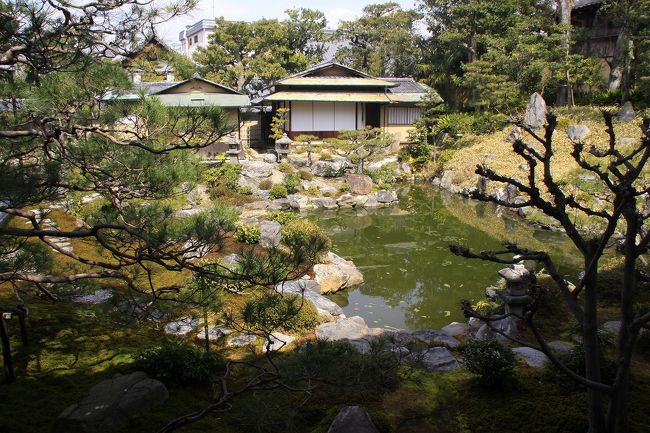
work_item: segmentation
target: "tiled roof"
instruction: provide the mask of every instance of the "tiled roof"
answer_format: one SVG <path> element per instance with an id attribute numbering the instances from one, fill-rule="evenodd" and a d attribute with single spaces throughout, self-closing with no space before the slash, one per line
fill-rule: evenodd
<path id="1" fill-rule="evenodd" d="M 417 82 L 411 78 L 402 78 L 386 77 L 382 77 L 379 79 L 398 84 L 397 86 L 389 89 L 389 93 L 425 93 L 429 89 L 424 85 Z"/>
<path id="2" fill-rule="evenodd" d="M 578 9 L 589 6 L 596 5 L 601 3 L 605 0 L 576 0 L 573 9 Z"/>

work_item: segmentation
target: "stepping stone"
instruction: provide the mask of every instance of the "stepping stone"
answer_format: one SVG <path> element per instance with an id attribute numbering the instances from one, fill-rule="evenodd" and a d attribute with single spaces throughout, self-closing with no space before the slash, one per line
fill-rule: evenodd
<path id="1" fill-rule="evenodd" d="M 522 358 L 527 365 L 533 368 L 540 368 L 544 366 L 548 359 L 546 355 L 542 352 L 538 350 L 532 348 L 526 347 L 519 347 L 517 348 L 513 348 L 512 351 L 521 358 Z"/>
<path id="2" fill-rule="evenodd" d="M 113 297 L 113 292 L 109 290 L 105 289 L 97 289 L 94 293 L 83 295 L 78 295 L 73 297 L 72 300 L 73 302 L 82 304 L 91 305 L 95 305 L 103 303 L 107 301 Z"/>
<path id="3" fill-rule="evenodd" d="M 164 328 L 165 333 L 169 335 L 180 336 L 184 336 L 193 331 L 199 324 L 199 319 L 192 317 L 187 318 L 172 322 L 166 324 Z"/>
<path id="4" fill-rule="evenodd" d="M 228 346 L 237 347 L 248 346 L 254 344 L 255 340 L 256 340 L 257 336 L 252 334 L 241 334 L 232 338 L 228 342 Z"/>
<path id="5" fill-rule="evenodd" d="M 232 329 L 224 327 L 218 326 L 208 326 L 208 339 L 211 341 L 216 341 L 234 332 Z M 203 327 L 200 332 L 197 334 L 197 338 L 201 340 L 205 340 L 205 330 Z"/>
<path id="6" fill-rule="evenodd" d="M 273 332 L 269 337 L 268 341 L 264 343 L 263 348 L 263 352 L 272 351 L 284 350 L 297 338 L 295 337 L 278 332 Z"/>
<path id="7" fill-rule="evenodd" d="M 379 433 L 366 410 L 359 406 L 345 406 L 340 410 L 327 431 L 327 433 Z"/>

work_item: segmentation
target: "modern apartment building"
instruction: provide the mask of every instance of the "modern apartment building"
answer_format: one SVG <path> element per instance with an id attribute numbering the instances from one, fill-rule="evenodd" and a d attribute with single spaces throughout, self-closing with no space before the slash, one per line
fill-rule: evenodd
<path id="1" fill-rule="evenodd" d="M 201 46 L 204 47 L 208 45 L 209 36 L 213 31 L 216 26 L 215 20 L 211 19 L 203 19 L 192 25 L 188 26 L 178 34 L 181 47 L 181 53 L 185 54 L 186 56 L 191 57 L 197 48 Z"/>

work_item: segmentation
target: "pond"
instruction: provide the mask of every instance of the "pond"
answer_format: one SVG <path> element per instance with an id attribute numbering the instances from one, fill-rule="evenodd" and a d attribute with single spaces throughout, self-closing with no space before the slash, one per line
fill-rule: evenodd
<path id="1" fill-rule="evenodd" d="M 503 265 L 457 257 L 449 252 L 448 244 L 461 244 L 476 250 L 499 249 L 506 240 L 527 248 L 548 251 L 562 272 L 574 281 L 579 264 L 577 251 L 563 234 L 536 229 L 519 219 L 500 216 L 496 206 L 441 192 L 423 184 L 401 189 L 399 206 L 368 211 L 364 209 L 321 213 L 309 215 L 332 237 L 334 251 L 339 255 L 354 262 L 364 275 L 364 285 L 335 294 L 330 297 L 342 306 L 347 316 L 357 315 L 363 317 L 369 326 L 413 330 L 439 328 L 451 322 L 464 320 L 459 304 L 461 299 L 468 299 L 473 302 L 483 299 L 485 288 L 499 283 L 497 272 Z"/>

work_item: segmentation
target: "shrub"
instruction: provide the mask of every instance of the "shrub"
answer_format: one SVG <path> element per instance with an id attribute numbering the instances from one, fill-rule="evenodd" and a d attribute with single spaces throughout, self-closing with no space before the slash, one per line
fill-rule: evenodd
<path id="1" fill-rule="evenodd" d="M 471 114 L 463 113 L 455 113 L 451 114 L 446 114 L 441 116 L 436 120 L 434 128 L 435 134 L 445 132 L 451 135 L 455 135 L 468 133 L 472 131 L 473 117 Z"/>
<path id="2" fill-rule="evenodd" d="M 310 170 L 302 169 L 298 171 L 298 176 L 299 174 L 300 179 L 309 181 L 313 179 L 313 175 Z"/>
<path id="3" fill-rule="evenodd" d="M 242 312 L 243 321 L 250 327 L 258 330 L 273 331 L 278 329 L 288 332 L 305 332 L 314 328 L 318 323 L 318 314 L 314 306 L 308 302 L 303 302 L 301 296 L 291 295 L 283 295 L 276 292 L 267 292 L 246 302 Z"/>
<path id="4" fill-rule="evenodd" d="M 295 212 L 289 211 L 285 211 L 279 210 L 281 211 L 273 211 L 268 213 L 267 218 L 268 220 L 277 222 L 284 226 L 288 223 L 296 220 L 301 217 Z"/>
<path id="5" fill-rule="evenodd" d="M 296 264 L 302 263 L 307 261 L 311 262 L 315 262 L 331 248 L 331 241 L 321 228 L 309 220 L 303 219 L 298 219 L 288 223 L 282 228 L 281 237 L 282 242 L 288 247 L 293 259 Z"/>
<path id="6" fill-rule="evenodd" d="M 386 164 L 381 167 L 377 170 L 373 171 L 366 171 L 365 173 L 372 179 L 374 183 L 378 184 L 382 183 L 392 185 L 396 180 L 395 173 L 396 165 L 391 163 L 392 164 Z"/>
<path id="7" fill-rule="evenodd" d="M 506 379 L 512 376 L 513 369 L 515 365 L 515 356 L 511 349 L 502 345 L 494 339 L 472 339 L 467 342 L 463 351 L 465 358 L 465 365 L 468 370 L 473 373 L 481 376 L 480 382 L 485 386 L 492 387 L 501 386 Z"/>
<path id="8" fill-rule="evenodd" d="M 234 234 L 236 241 L 247 244 L 255 244 L 259 242 L 261 233 L 259 227 L 255 225 L 249 224 L 239 223 L 236 228 Z"/>
<path id="9" fill-rule="evenodd" d="M 328 151 L 326 150 L 322 150 L 320 153 L 320 159 L 323 160 L 328 160 L 332 158 L 332 154 Z"/>
<path id="10" fill-rule="evenodd" d="M 316 197 L 321 195 L 320 191 L 318 187 L 314 185 L 310 185 L 305 192 L 306 195 Z"/>
<path id="11" fill-rule="evenodd" d="M 484 316 L 489 316 L 495 312 L 499 308 L 499 304 L 495 302 L 484 299 L 479 301 L 472 305 L 472 308 Z"/>
<path id="12" fill-rule="evenodd" d="M 252 195 L 253 193 L 252 187 L 248 185 L 244 185 L 244 186 L 239 187 L 239 193 L 245 195 Z"/>
<path id="13" fill-rule="evenodd" d="M 180 385 L 205 384 L 209 383 L 208 378 L 223 369 L 224 362 L 218 355 L 191 347 L 178 340 L 166 338 L 160 346 L 145 351 L 135 356 L 134 369 L 143 371 L 153 378 L 160 380 L 168 385 Z"/>
<path id="14" fill-rule="evenodd" d="M 346 192 L 350 191 L 350 186 L 347 182 L 343 182 L 345 183 L 340 184 L 338 188 L 339 192 L 345 193 Z"/>
<path id="15" fill-rule="evenodd" d="M 270 188 L 269 193 L 270 198 L 274 199 L 283 198 L 287 196 L 288 194 L 287 188 L 283 185 L 279 184 L 275 184 Z"/>
<path id="16" fill-rule="evenodd" d="M 286 189 L 288 193 L 292 194 L 296 192 L 301 182 L 300 177 L 296 173 L 290 172 L 292 173 L 286 173 L 282 184 Z"/>
<path id="17" fill-rule="evenodd" d="M 222 165 L 216 168 L 212 168 L 205 171 L 203 177 L 208 186 L 211 187 L 222 185 L 228 188 L 237 188 L 240 174 L 242 169 L 241 165 L 227 163 L 223 163 Z"/>
<path id="18" fill-rule="evenodd" d="M 558 353 L 556 356 L 567 368 L 582 376 L 586 375 L 585 368 L 585 353 L 583 345 L 577 344 L 570 352 L 564 353 Z M 602 380 L 610 382 L 614 380 L 616 369 L 616 364 L 612 360 L 605 357 L 601 351 L 600 361 Z M 566 375 L 548 362 L 545 368 L 546 376 L 561 380 L 565 379 Z"/>
<path id="19" fill-rule="evenodd" d="M 269 179 L 264 179 L 260 181 L 258 187 L 262 190 L 270 190 L 273 185 L 273 182 Z"/>
<path id="20" fill-rule="evenodd" d="M 294 171 L 293 167 L 292 166 L 289 162 L 285 161 L 283 161 L 278 165 L 278 169 L 280 172 L 287 173 L 293 173 Z"/>

